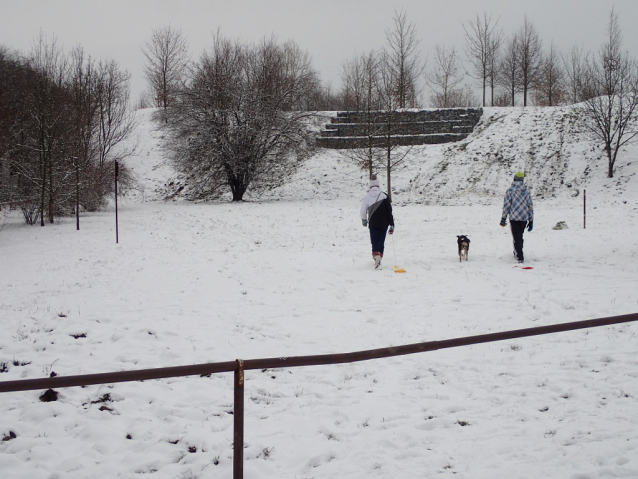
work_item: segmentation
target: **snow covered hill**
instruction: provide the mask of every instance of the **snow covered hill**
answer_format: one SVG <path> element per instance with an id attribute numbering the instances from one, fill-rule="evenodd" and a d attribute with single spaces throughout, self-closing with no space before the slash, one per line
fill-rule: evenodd
<path id="1" fill-rule="evenodd" d="M 411 148 L 407 165 L 393 174 L 394 202 L 439 205 L 489 204 L 495 199 L 500 199 L 516 171 L 525 171 L 527 184 L 536 200 L 582 197 L 585 190 L 600 201 L 637 201 L 638 145 L 630 144 L 622 149 L 617 162 L 614 179 L 607 178 L 607 162 L 601 147 L 583 129 L 572 107 L 521 107 L 517 108 L 485 108 L 481 120 L 470 137 L 458 143 L 418 146 Z M 260 199 L 287 198 L 307 199 L 317 195 L 333 198 L 340 196 L 359 195 L 365 184 L 365 175 L 350 164 L 344 155 L 335 150 L 320 149 L 287 185 Z M 163 185 L 175 175 L 163 157 L 157 141 L 160 136 L 151 120 L 152 110 L 140 110 L 139 115 L 139 152 L 129 163 L 137 173 L 146 199 L 159 199 L 162 195 Z"/>
<path id="2" fill-rule="evenodd" d="M 574 109 L 570 107 L 558 107 L 550 108 L 533 107 L 529 108 L 487 108 L 482 119 L 471 136 L 464 141 L 443 147 L 428 164 L 417 173 L 413 188 L 416 197 L 422 196 L 427 203 L 477 201 L 486 198 L 501 197 L 511 180 L 512 173 L 519 170 L 526 172 L 526 182 L 537 200 L 582 196 L 584 190 L 589 189 L 591 194 L 603 195 L 609 199 L 635 198 L 635 176 L 638 171 L 637 150 L 635 145 L 622 149 L 616 171 L 615 179 L 607 179 L 607 163 L 600 145 L 594 142 L 579 122 Z M 633 179 L 634 188 L 629 187 Z"/>

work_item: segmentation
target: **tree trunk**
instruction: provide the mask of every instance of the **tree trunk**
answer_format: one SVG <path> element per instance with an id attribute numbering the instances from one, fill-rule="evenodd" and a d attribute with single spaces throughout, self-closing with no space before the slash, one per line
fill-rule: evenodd
<path id="1" fill-rule="evenodd" d="M 76 183 L 75 200 L 76 226 L 76 230 L 80 231 L 80 226 L 79 205 L 80 203 L 79 198 L 79 168 L 78 161 L 79 160 L 75 159 L 75 177 Z"/>
<path id="2" fill-rule="evenodd" d="M 391 203 L 392 201 L 392 196 L 391 173 L 391 152 L 392 150 L 390 142 L 390 138 L 388 138 L 387 157 L 387 169 L 386 167 L 387 175 L 387 193 L 388 199 Z"/>
<path id="3" fill-rule="evenodd" d="M 49 200 L 48 204 L 49 216 L 49 223 L 54 224 L 54 193 L 53 195 L 54 188 L 53 169 L 53 165 L 50 157 L 49 162 Z"/>
<path id="4" fill-rule="evenodd" d="M 373 159 L 373 154 L 372 139 L 370 136 L 369 138 L 368 160 L 369 179 L 370 178 L 371 178 L 373 174 L 374 170 Z"/>
<path id="5" fill-rule="evenodd" d="M 608 158 L 608 178 L 613 178 L 614 170 L 614 159 L 612 154 L 611 147 L 610 145 L 606 145 L 605 148 L 606 153 Z"/>
<path id="6" fill-rule="evenodd" d="M 483 76 L 483 89 L 482 102 L 482 106 L 485 107 L 486 105 L 486 90 L 487 86 L 486 81 L 486 76 Z"/>
<path id="7" fill-rule="evenodd" d="M 236 190 L 232 190 L 232 194 L 233 196 L 232 201 L 234 202 L 238 202 L 243 201 L 243 192 Z"/>
<path id="8" fill-rule="evenodd" d="M 45 210 L 45 204 L 46 182 L 46 170 L 47 172 L 46 163 L 46 158 L 43 152 L 40 153 L 41 157 L 42 167 L 41 174 L 42 172 L 41 179 L 42 184 L 40 194 L 40 223 L 41 227 L 45 226 L 44 214 Z M 40 144 L 43 145 L 43 142 Z"/>
<path id="9" fill-rule="evenodd" d="M 247 189 L 247 185 L 244 184 L 244 182 L 236 178 L 229 180 L 229 185 L 231 190 L 232 196 L 232 201 L 235 202 L 243 201 L 243 196 Z"/>

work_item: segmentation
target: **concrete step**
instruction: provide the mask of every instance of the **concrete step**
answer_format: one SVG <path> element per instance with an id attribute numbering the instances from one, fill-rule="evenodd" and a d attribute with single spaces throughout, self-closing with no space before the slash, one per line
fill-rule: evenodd
<path id="1" fill-rule="evenodd" d="M 392 145 L 405 145 L 432 144 L 458 141 L 466 137 L 473 129 L 480 119 L 482 108 L 455 108 L 453 109 L 418 110 L 405 110 L 388 112 L 380 111 L 359 111 L 338 112 L 324 128 L 317 138 L 317 143 L 320 147 L 341 149 L 366 147 L 370 145 L 379 146 L 387 145 L 388 135 L 391 139 Z"/>

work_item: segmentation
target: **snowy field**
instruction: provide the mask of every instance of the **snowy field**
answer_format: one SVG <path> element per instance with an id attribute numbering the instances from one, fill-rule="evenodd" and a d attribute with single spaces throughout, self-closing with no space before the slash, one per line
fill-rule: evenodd
<path id="1" fill-rule="evenodd" d="M 638 312 L 638 182 L 638 148 L 623 150 L 615 179 L 605 179 L 606 164 L 568 122 L 562 109 L 488 110 L 475 134 L 460 144 L 414 148 L 412 164 L 394 175 L 396 233 L 388 238 L 382 268 L 374 271 L 367 229 L 362 228 L 358 211 L 367 183 L 362 173 L 333 151 L 320 151 L 289 184 L 266 197 L 239 203 L 162 202 L 155 192 L 172 173 L 162 160 L 147 110 L 140 112 L 139 154 L 128 162 L 138 178 L 138 189 L 119 202 L 119 244 L 115 243 L 114 209 L 82 216 L 80 232 L 71 217 L 44 228 L 26 226 L 15 212 L 0 221 L 0 381 L 47 377 L 52 371 L 62 376 L 257 358 L 339 353 L 482 334 Z M 627 324 L 351 364 L 246 372 L 245 478 L 457 478 L 480 479 L 548 478 L 585 479 L 638 477 L 638 324 Z M 232 478 L 233 376 L 228 374 L 62 389 L 57 402 L 40 402 L 41 391 L 0 394 L 0 468 L 2 479 L 131 478 Z M 526 271 L 515 264 L 509 232 L 499 227 L 503 195 L 516 169 L 524 169 L 536 194 L 534 231 L 525 235 Z M 471 237 L 469 262 L 458 263 L 456 237 L 460 233 Z M 587 190 L 587 228 L 583 229 L 583 189 Z M 566 221 L 568 230 L 552 230 L 557 221 Z"/>

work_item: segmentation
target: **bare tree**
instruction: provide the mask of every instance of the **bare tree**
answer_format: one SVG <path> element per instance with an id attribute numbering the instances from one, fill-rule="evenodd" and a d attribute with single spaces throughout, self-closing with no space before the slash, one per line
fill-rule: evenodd
<path id="1" fill-rule="evenodd" d="M 123 141 L 129 137 L 134 129 L 135 125 L 134 117 L 129 107 L 129 86 L 130 74 L 120 69 L 117 62 L 111 61 L 100 62 L 98 67 L 97 104 L 98 133 L 96 138 L 97 144 L 97 159 L 100 166 L 104 165 L 106 161 L 120 161 L 132 153 L 131 147 L 124 149 L 120 148 Z"/>
<path id="2" fill-rule="evenodd" d="M 612 8 L 610 13 L 607 31 L 607 40 L 600 50 L 598 56 L 589 66 L 591 78 L 590 82 L 593 95 L 582 104 L 581 110 L 587 127 L 594 137 L 602 142 L 608 163 L 608 177 L 612 178 L 614 174 L 614 168 L 620 148 L 634 139 L 638 134 L 636 126 L 638 102 L 638 66 L 635 60 L 630 58 L 627 53 L 622 52 L 621 32 L 617 16 Z"/>
<path id="3" fill-rule="evenodd" d="M 387 51 L 381 53 L 381 65 L 379 79 L 379 87 L 380 99 L 384 115 L 381 119 L 381 126 L 382 130 L 381 135 L 382 140 L 380 144 L 385 157 L 383 163 L 379 163 L 386 172 L 386 187 L 389 201 L 392 201 L 392 173 L 396 170 L 406 167 L 409 163 L 409 154 L 413 147 L 400 146 L 395 135 L 400 135 L 402 130 L 399 117 L 396 111 L 400 108 L 398 99 L 395 94 L 395 87 L 393 69 L 391 65 L 391 60 Z"/>
<path id="4" fill-rule="evenodd" d="M 493 106 L 504 107 L 511 106 L 512 99 L 510 93 L 502 89 L 499 89 L 494 96 Z"/>
<path id="5" fill-rule="evenodd" d="M 356 58 L 354 59 L 344 61 L 341 66 L 341 80 L 342 84 L 341 89 L 341 94 L 344 104 L 342 108 L 345 110 L 356 110 L 360 108 L 360 100 L 361 96 L 360 79 L 361 73 L 359 64 Z"/>
<path id="6" fill-rule="evenodd" d="M 143 91 L 139 96 L 134 106 L 135 109 L 138 110 L 142 109 L 151 108 L 154 104 L 150 95 L 147 91 Z"/>
<path id="7" fill-rule="evenodd" d="M 247 50 L 246 60 L 248 68 L 246 72 L 260 94 L 270 99 L 278 98 L 280 102 L 276 105 L 278 109 L 285 111 L 294 111 L 307 110 L 307 98 L 320 86 L 317 73 L 312 66 L 312 61 L 308 52 L 302 51 L 294 41 L 287 41 L 280 45 L 275 37 L 263 40 L 256 46 Z"/>
<path id="8" fill-rule="evenodd" d="M 165 145 L 185 182 L 183 194 L 192 199 L 217 199 L 230 188 L 233 201 L 241 201 L 248 189 L 256 193 L 282 185 L 310 153 L 315 141 L 306 124 L 313 114 L 293 109 L 298 99 L 305 97 L 309 77 L 315 77 L 307 56 L 289 57 L 299 51 L 292 45 L 279 45 L 272 38 L 257 45 L 244 45 L 224 38 L 218 33 L 212 46 L 194 66 L 192 75 L 179 94 L 179 100 L 168 108 Z"/>
<path id="9" fill-rule="evenodd" d="M 392 197 L 392 171 L 404 164 L 410 148 L 399 147 L 396 136 L 399 132 L 399 116 L 396 112 L 399 108 L 399 100 L 395 93 L 395 77 L 388 51 L 372 52 L 354 57 L 354 59 L 343 64 L 344 93 L 349 99 L 349 103 L 357 120 L 358 134 L 364 138 L 359 147 L 342 150 L 342 155 L 367 171 L 370 176 L 375 172 L 385 170 L 388 196 Z"/>
<path id="10" fill-rule="evenodd" d="M 432 92 L 430 101 L 434 107 L 443 108 L 448 108 L 458 106 L 453 104 L 452 99 L 458 100 L 458 86 L 463 80 L 459 63 L 459 59 L 454 47 L 449 50 L 439 45 L 435 45 L 435 52 L 433 68 L 431 72 L 426 76 L 428 85 Z"/>
<path id="11" fill-rule="evenodd" d="M 525 16 L 523 24 L 517 34 L 517 42 L 518 52 L 517 56 L 519 68 L 519 83 L 523 96 L 523 106 L 527 106 L 529 92 L 534 86 L 537 81 L 540 72 L 542 56 L 542 43 L 535 28 L 529 19 Z"/>
<path id="12" fill-rule="evenodd" d="M 491 41 L 491 47 L 490 49 L 491 53 L 489 58 L 490 62 L 488 69 L 488 80 L 490 91 L 491 105 L 494 106 L 494 101 L 495 91 L 498 84 L 499 68 L 499 60 L 501 51 L 505 38 L 501 29 L 496 35 L 492 36 Z"/>
<path id="13" fill-rule="evenodd" d="M 566 96 L 565 89 L 565 75 L 561 65 L 560 56 L 554 44 L 551 43 L 549 51 L 543 56 L 537 81 L 535 85 L 535 104 L 542 106 L 553 106 L 564 102 Z"/>
<path id="14" fill-rule="evenodd" d="M 355 163 L 363 169 L 367 169 L 370 175 L 379 168 L 383 160 L 383 146 L 379 143 L 384 131 L 384 124 L 379 120 L 386 114 L 382 111 L 386 105 L 382 99 L 382 77 L 384 62 L 384 54 L 372 51 L 357 56 L 353 59 L 344 63 L 342 70 L 344 97 L 348 99 L 349 110 L 356 112 L 359 118 L 360 132 L 365 138 L 365 145 L 358 148 L 346 149 L 341 152 L 344 156 Z"/>
<path id="15" fill-rule="evenodd" d="M 387 64 L 392 80 L 392 90 L 399 108 L 410 108 L 417 107 L 419 93 L 418 80 L 425 71 L 425 62 L 421 60 L 418 50 L 420 42 L 416 35 L 416 28 L 414 23 L 408 23 L 406 12 L 395 12 L 392 28 L 385 31 L 387 44 L 386 51 Z"/>
<path id="16" fill-rule="evenodd" d="M 482 18 L 477 14 L 475 20 L 470 20 L 467 27 L 463 25 L 465 33 L 465 49 L 467 57 L 473 68 L 474 73 L 473 77 L 481 81 L 482 85 L 482 105 L 486 107 L 486 93 L 488 85 L 491 86 L 491 96 L 493 97 L 496 78 L 496 68 L 498 51 L 503 40 L 503 35 L 502 30 L 498 29 L 498 21 L 492 21 L 491 16 L 484 12 Z"/>
<path id="17" fill-rule="evenodd" d="M 71 139 L 72 145 L 72 151 L 71 158 L 73 165 L 75 180 L 75 204 L 76 228 L 80 230 L 80 211 L 81 197 L 87 197 L 91 188 L 86 188 L 88 182 L 85 181 L 85 171 L 89 169 L 96 152 L 93 140 L 97 132 L 97 124 L 95 120 L 97 105 L 97 75 L 95 61 L 90 56 L 86 58 L 82 47 L 77 47 L 71 53 L 70 57 L 69 86 L 73 108 L 71 126 L 73 130 Z"/>
<path id="18" fill-rule="evenodd" d="M 310 94 L 307 99 L 308 101 L 308 106 L 305 110 L 312 111 L 336 111 L 344 108 L 344 104 L 343 97 L 340 92 L 335 90 L 331 82 L 319 84 Z"/>
<path id="19" fill-rule="evenodd" d="M 22 198 L 25 187 L 19 175 L 16 175 L 14 163 L 21 162 L 23 154 L 21 143 L 23 137 L 24 127 L 28 122 L 23 100 L 25 86 L 28 82 L 28 78 L 31 72 L 18 54 L 0 45 L 0 210 L 6 208 L 15 208 L 23 204 Z M 37 193 L 35 199 L 31 204 L 37 204 Z"/>
<path id="20" fill-rule="evenodd" d="M 504 50 L 499 62 L 497 82 L 507 93 L 509 99 L 508 104 L 515 107 L 516 94 L 519 92 L 518 71 L 519 73 L 518 44 L 518 36 L 514 35 L 507 40 L 504 45 Z M 497 104 L 503 104 L 504 97 L 499 97 Z"/>
<path id="21" fill-rule="evenodd" d="M 565 76 L 565 85 L 567 100 L 573 104 L 583 101 L 591 97 L 591 92 L 589 92 L 589 77 L 588 66 L 590 62 L 590 52 L 584 53 L 582 47 L 573 47 L 570 51 L 568 55 L 563 57 L 563 61 Z"/>
<path id="22" fill-rule="evenodd" d="M 418 54 L 419 41 L 416 36 L 416 26 L 412 23 L 408 23 L 406 14 L 395 12 L 393 29 L 386 29 L 386 48 L 380 53 L 371 52 L 344 64 L 342 72 L 344 98 L 349 108 L 358 112 L 358 116 L 365 119 L 361 127 L 365 129 L 366 145 L 343 153 L 362 167 L 368 169 L 370 175 L 378 169 L 386 169 L 388 194 L 391 199 L 391 177 L 393 169 L 404 162 L 407 152 L 398 156 L 394 154 L 398 147 L 396 140 L 398 117 L 395 113 L 397 109 L 417 106 L 419 93 L 418 80 L 425 70 L 425 62 L 422 62 Z"/>
<path id="23" fill-rule="evenodd" d="M 453 89 L 448 95 L 448 108 L 472 107 L 476 107 L 480 105 L 480 100 L 476 96 L 475 92 L 470 85 L 464 84 L 463 86 Z"/>
<path id="24" fill-rule="evenodd" d="M 176 96 L 176 92 L 182 80 L 189 62 L 187 41 L 179 29 L 167 26 L 153 30 L 150 40 L 142 50 L 147 62 L 144 69 L 144 73 L 148 83 L 149 89 L 153 96 L 156 106 L 165 109 L 172 104 Z"/>
<path id="25" fill-rule="evenodd" d="M 66 134 L 69 128 L 67 122 L 71 113 L 64 89 L 68 68 L 68 64 L 55 38 L 48 39 L 42 32 L 34 45 L 28 61 L 30 66 L 36 72 L 30 78 L 25 106 L 31 119 L 31 123 L 24 145 L 33 154 L 26 156 L 19 166 L 21 175 L 39 189 L 39 199 L 40 222 L 43 227 L 45 215 L 51 224 L 59 211 L 57 200 L 59 192 L 71 181 L 73 170 L 69 160 Z"/>
<path id="26" fill-rule="evenodd" d="M 345 61 L 342 66 L 342 82 L 343 96 L 346 100 L 346 109 L 356 111 L 371 111 L 380 109 L 381 107 L 379 88 L 380 88 L 379 78 L 381 66 L 381 55 L 376 52 L 372 51 L 367 53 L 359 55 L 350 60 Z"/>

